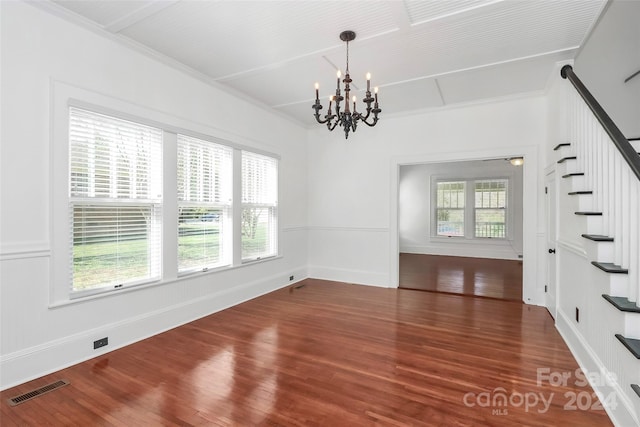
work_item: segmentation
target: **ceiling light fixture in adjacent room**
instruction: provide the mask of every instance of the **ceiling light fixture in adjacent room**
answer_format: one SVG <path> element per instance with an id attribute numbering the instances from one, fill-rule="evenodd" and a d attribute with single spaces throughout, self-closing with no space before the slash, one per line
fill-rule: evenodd
<path id="1" fill-rule="evenodd" d="M 515 166 L 520 166 L 524 164 L 524 159 L 521 157 L 514 157 L 509 159 L 510 163 Z"/>
<path id="2" fill-rule="evenodd" d="M 314 115 L 318 123 L 322 124 L 326 124 L 328 129 L 332 132 L 338 124 L 343 127 L 345 134 L 345 139 L 347 139 L 350 131 L 356 132 L 357 125 L 360 121 L 371 127 L 375 126 L 378 121 L 378 115 L 381 111 L 378 102 L 378 88 L 374 87 L 374 97 L 371 96 L 370 85 L 371 76 L 368 72 L 366 76 L 367 82 L 366 96 L 362 101 L 367 105 L 365 114 L 356 111 L 356 96 L 353 96 L 353 109 L 351 110 L 349 105 L 351 88 L 350 87 L 351 80 L 349 69 L 349 42 L 354 40 L 356 36 L 355 32 L 351 31 L 343 31 L 340 35 L 340 39 L 346 42 L 346 66 L 344 79 L 342 81 L 344 84 L 344 97 L 342 96 L 340 86 L 341 70 L 337 71 L 337 86 L 335 95 L 330 96 L 329 101 L 328 113 L 321 120 L 320 111 L 323 107 L 319 99 L 319 84 L 315 83 L 315 91 L 316 97 L 314 105 L 311 106 L 315 111 Z M 345 100 L 343 110 L 341 111 L 341 102 Z M 368 120 L 373 112 L 372 121 Z M 332 105 L 335 105 L 333 112 Z M 373 108 L 370 106 L 373 102 Z"/>

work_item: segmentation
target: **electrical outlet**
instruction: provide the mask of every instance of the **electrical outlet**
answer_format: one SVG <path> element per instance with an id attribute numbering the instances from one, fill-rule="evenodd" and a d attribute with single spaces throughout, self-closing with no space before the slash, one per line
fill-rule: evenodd
<path id="1" fill-rule="evenodd" d="M 108 337 L 104 337 L 104 338 L 97 340 L 93 342 L 94 349 L 97 349 L 104 346 L 108 345 Z"/>
<path id="2" fill-rule="evenodd" d="M 289 280 L 292 281 L 294 280 L 294 275 L 290 275 L 292 276 L 289 276 Z"/>

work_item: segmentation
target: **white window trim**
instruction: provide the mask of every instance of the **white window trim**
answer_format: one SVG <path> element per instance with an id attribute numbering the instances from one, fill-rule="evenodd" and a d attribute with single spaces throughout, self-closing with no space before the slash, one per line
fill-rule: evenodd
<path id="1" fill-rule="evenodd" d="M 459 176 L 434 174 L 430 178 L 430 187 L 429 208 L 430 212 L 429 237 L 429 241 L 441 243 L 447 242 L 452 243 L 484 244 L 497 245 L 510 245 L 514 240 L 514 191 L 513 189 L 515 178 L 513 174 L 494 174 L 488 173 L 469 176 Z M 475 196 L 473 182 L 481 180 L 491 180 L 493 179 L 500 179 L 507 180 L 507 191 L 506 224 L 507 232 L 504 238 L 475 237 Z M 465 223 L 464 228 L 465 232 L 465 236 L 445 236 L 437 235 L 437 217 L 436 213 L 437 205 L 437 182 L 465 181 Z"/>
<path id="2" fill-rule="evenodd" d="M 231 265 L 178 276 L 177 269 L 177 226 L 178 206 L 176 186 L 177 178 L 177 133 L 232 147 L 234 151 L 234 200 L 240 200 L 239 193 L 237 198 L 236 189 L 240 190 L 240 170 L 236 166 L 236 160 L 240 160 L 239 151 L 244 150 L 272 157 L 280 161 L 280 156 L 249 144 L 261 144 L 257 141 L 250 141 L 214 128 L 155 110 L 52 79 L 51 83 L 50 126 L 50 216 L 49 231 L 51 246 L 49 309 L 85 301 L 173 283 L 194 274 L 210 274 L 282 258 L 281 249 L 282 236 L 281 221 L 277 222 L 277 256 L 264 258 L 243 264 L 239 253 L 240 245 L 240 234 L 235 231 L 239 224 L 240 204 L 232 208 L 233 226 L 233 261 Z M 68 219 L 69 187 L 69 108 L 72 106 L 162 129 L 163 133 L 163 196 L 162 247 L 162 276 L 160 280 L 114 289 L 105 289 L 95 293 L 72 295 L 68 270 L 72 268 L 68 246 L 70 227 Z M 282 184 L 279 170 L 278 191 Z M 228 139 L 240 141 L 247 144 L 232 142 Z"/>

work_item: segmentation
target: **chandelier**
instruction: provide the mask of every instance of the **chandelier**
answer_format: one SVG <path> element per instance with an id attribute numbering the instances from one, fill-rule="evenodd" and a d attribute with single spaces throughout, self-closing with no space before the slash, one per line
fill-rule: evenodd
<path id="1" fill-rule="evenodd" d="M 378 88 L 374 87 L 374 97 L 371 96 L 370 85 L 371 73 L 366 74 L 367 85 L 366 95 L 363 101 L 366 105 L 366 114 L 356 111 L 356 95 L 353 96 L 353 107 L 352 111 L 349 104 L 351 87 L 350 86 L 351 80 L 349 70 L 349 42 L 354 40 L 356 36 L 355 32 L 351 31 L 343 31 L 340 35 L 340 39 L 346 43 L 346 63 L 345 76 L 342 81 L 344 84 L 344 97 L 342 96 L 340 85 L 341 71 L 337 70 L 337 86 L 335 95 L 330 96 L 327 114 L 322 119 L 320 116 L 320 111 L 323 107 L 319 99 L 319 84 L 315 83 L 315 93 L 316 97 L 314 105 L 311 106 L 315 111 L 314 115 L 317 122 L 321 124 L 326 124 L 328 129 L 332 132 L 338 125 L 343 127 L 345 134 L 345 139 L 348 139 L 349 133 L 351 131 L 355 132 L 359 121 L 370 127 L 375 126 L 378 121 L 378 115 L 381 111 L 378 105 Z M 372 120 L 369 120 L 372 112 L 373 114 Z M 345 101 L 342 108 L 341 101 Z M 370 106 L 373 102 L 373 108 Z"/>

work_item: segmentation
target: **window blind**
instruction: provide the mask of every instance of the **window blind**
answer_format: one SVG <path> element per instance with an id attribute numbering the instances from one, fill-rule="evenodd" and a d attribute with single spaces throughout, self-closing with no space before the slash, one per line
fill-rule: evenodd
<path id="1" fill-rule="evenodd" d="M 72 223 L 70 241 L 72 262 L 71 281 L 72 292 L 121 287 L 127 285 L 151 281 L 160 278 L 161 246 L 162 154 L 162 130 L 155 128 L 77 108 L 69 107 L 69 218 Z"/>
<path id="2" fill-rule="evenodd" d="M 229 147 L 183 135 L 178 135 L 177 163 L 177 185 L 179 209 L 178 224 L 178 272 L 201 270 L 227 264 L 231 255 L 230 240 L 226 237 L 231 235 L 229 216 L 232 197 L 232 160 L 233 150 Z"/>
<path id="3" fill-rule="evenodd" d="M 507 190 L 508 180 L 504 179 L 493 179 L 489 180 L 475 180 L 475 237 L 500 238 L 506 238 L 506 220 L 507 198 Z"/>
<path id="4" fill-rule="evenodd" d="M 456 181 L 454 182 L 438 182 L 436 188 L 436 197 L 437 235 L 461 237 L 465 235 L 465 181 Z"/>
<path id="5" fill-rule="evenodd" d="M 247 151 L 242 151 L 242 234 L 241 243 L 242 261 L 254 260 L 277 255 L 277 215 L 278 193 L 278 160 L 272 157 L 267 156 Z"/>

